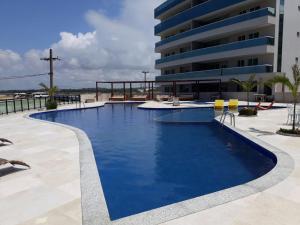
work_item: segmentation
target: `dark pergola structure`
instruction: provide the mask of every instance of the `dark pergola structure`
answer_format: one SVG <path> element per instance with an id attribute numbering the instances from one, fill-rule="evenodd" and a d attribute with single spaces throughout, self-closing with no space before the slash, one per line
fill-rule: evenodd
<path id="1" fill-rule="evenodd" d="M 99 90 L 99 85 L 102 84 L 110 84 L 111 93 L 111 97 L 115 96 L 114 95 L 114 85 L 121 84 L 123 85 L 123 92 L 124 100 L 126 100 L 126 85 L 130 84 L 129 85 L 129 97 L 131 98 L 133 97 L 132 86 L 134 84 L 144 84 L 146 89 L 147 86 L 148 88 L 148 95 L 150 100 L 154 100 L 154 84 L 171 84 L 173 88 L 173 96 L 177 98 L 177 84 L 184 83 L 196 84 L 198 96 L 201 91 L 200 88 L 200 84 L 203 83 L 210 83 L 214 82 L 219 84 L 218 90 L 215 92 L 219 92 L 220 96 L 222 92 L 221 87 L 221 83 L 222 85 L 221 79 L 200 79 L 196 80 L 174 80 L 154 81 L 97 81 L 96 84 L 96 99 L 98 102 L 99 98 L 99 94 L 101 93 Z"/>

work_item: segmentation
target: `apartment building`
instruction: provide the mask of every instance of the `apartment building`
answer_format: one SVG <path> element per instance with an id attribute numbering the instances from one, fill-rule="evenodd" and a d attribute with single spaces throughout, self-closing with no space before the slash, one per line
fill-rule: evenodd
<path id="1" fill-rule="evenodd" d="M 233 77 L 245 81 L 251 74 L 255 74 L 258 84 L 257 92 L 262 94 L 271 95 L 281 102 L 284 90 L 279 84 L 272 89 L 262 83 L 277 74 L 285 74 L 292 77 L 291 66 L 299 61 L 300 55 L 300 0 L 171 0 L 167 0 L 155 9 L 155 18 L 161 21 L 155 28 L 155 35 L 160 36 L 161 40 L 156 45 L 154 50 L 162 55 L 156 62 L 156 69 L 161 70 L 161 75 L 155 78 L 159 81 L 171 80 L 195 80 L 220 79 L 222 83 L 222 90 L 227 97 L 235 97 L 241 94 L 240 89 L 230 81 Z M 216 87 L 215 83 L 204 81 L 201 85 L 201 91 L 208 93 L 214 92 Z M 188 82 L 177 86 L 179 92 L 194 92 L 194 84 Z M 171 87 L 165 86 L 166 90 Z"/>

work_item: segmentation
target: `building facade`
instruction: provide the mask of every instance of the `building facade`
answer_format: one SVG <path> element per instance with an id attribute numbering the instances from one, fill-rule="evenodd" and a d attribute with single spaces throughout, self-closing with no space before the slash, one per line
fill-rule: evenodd
<path id="1" fill-rule="evenodd" d="M 284 88 L 279 85 L 272 89 L 262 83 L 277 74 L 284 73 L 292 78 L 291 69 L 292 65 L 298 62 L 300 57 L 300 0 L 167 0 L 155 9 L 155 18 L 161 21 L 155 28 L 155 35 L 160 36 L 161 40 L 155 45 L 155 51 L 161 54 L 161 58 L 156 61 L 156 69 L 161 70 L 161 75 L 155 78 L 159 81 L 169 80 L 222 79 L 222 89 L 226 97 L 236 97 L 237 93 L 241 95 L 237 86 L 229 81 L 233 78 L 244 80 L 248 79 L 251 74 L 255 74 L 259 85 L 256 92 L 273 96 L 281 102 Z M 216 84 L 203 82 L 200 89 L 209 94 L 214 91 Z M 180 92 L 193 92 L 193 84 L 184 83 L 178 87 Z"/>

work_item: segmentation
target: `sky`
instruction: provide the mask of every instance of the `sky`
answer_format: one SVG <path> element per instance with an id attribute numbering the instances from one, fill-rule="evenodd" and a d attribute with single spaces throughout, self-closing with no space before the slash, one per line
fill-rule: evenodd
<path id="1" fill-rule="evenodd" d="M 60 88 L 77 88 L 94 87 L 96 80 L 139 80 L 143 79 L 142 70 L 147 70 L 151 72 L 149 79 L 159 74 L 154 69 L 154 61 L 158 57 L 154 52 L 154 46 L 159 37 L 154 37 L 154 25 L 158 23 L 153 16 L 153 10 L 164 0 L 58 0 L 46 1 L 34 0 L 0 0 L 0 24 L 1 30 L 0 39 L 0 90 L 38 88 L 39 83 L 48 81 L 47 77 L 30 78 L 14 80 L 1 80 L 4 77 L 45 73 L 49 72 L 48 64 L 39 59 L 48 55 L 48 48 L 53 48 L 54 56 L 59 56 L 62 60 L 55 63 L 55 83 Z"/>

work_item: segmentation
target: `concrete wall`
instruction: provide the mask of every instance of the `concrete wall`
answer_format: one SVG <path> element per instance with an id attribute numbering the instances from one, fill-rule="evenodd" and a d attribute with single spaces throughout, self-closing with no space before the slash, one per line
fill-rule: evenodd
<path id="1" fill-rule="evenodd" d="M 287 103 L 291 103 L 293 102 L 293 98 L 291 94 L 292 93 L 286 92 L 284 93 L 276 93 L 274 94 L 275 98 L 275 101 L 278 102 Z M 299 92 L 298 99 L 300 98 L 300 94 Z"/>
<path id="2" fill-rule="evenodd" d="M 247 93 L 243 92 L 223 92 L 222 95 L 222 99 L 226 100 L 233 99 L 239 99 L 241 101 L 246 101 L 247 99 Z M 211 100 L 211 97 L 218 94 L 217 92 L 206 92 L 204 93 L 200 93 L 200 97 L 202 101 L 203 100 L 207 101 Z M 256 93 L 250 93 L 250 101 L 254 101 L 255 99 L 254 94 Z"/>
<path id="3" fill-rule="evenodd" d="M 297 32 L 300 32 L 300 11 L 297 6 L 300 6 L 300 0 L 285 0 L 285 5 L 284 9 L 285 11 L 284 20 L 284 24 L 283 47 L 283 53 L 282 68 L 282 72 L 286 73 L 287 77 L 292 78 L 292 68 L 291 70 L 292 65 L 296 63 L 296 57 L 298 57 L 299 58 L 299 62 L 300 64 L 300 35 L 298 38 L 297 36 Z"/>

